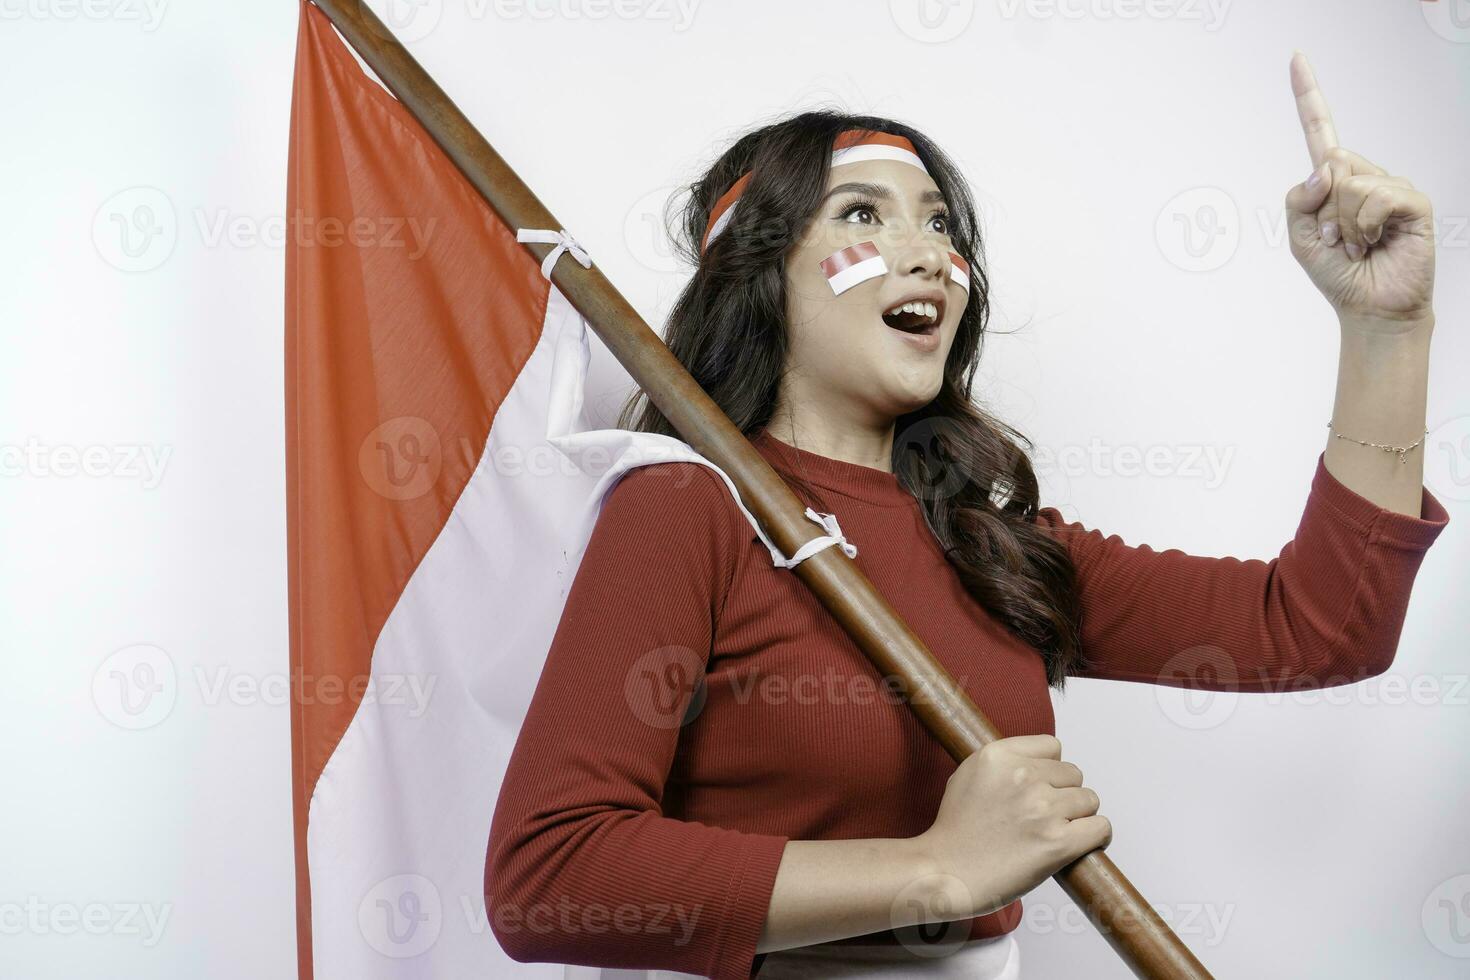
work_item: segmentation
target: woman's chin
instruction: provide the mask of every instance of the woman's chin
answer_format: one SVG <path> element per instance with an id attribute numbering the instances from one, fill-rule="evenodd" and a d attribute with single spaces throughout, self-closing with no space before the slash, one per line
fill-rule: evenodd
<path id="1" fill-rule="evenodd" d="M 896 418 L 925 408 L 937 397 L 942 388 L 942 376 L 936 373 L 931 383 L 916 383 L 914 379 L 903 379 L 887 384 L 874 385 L 883 392 L 882 407 L 883 412 Z"/>

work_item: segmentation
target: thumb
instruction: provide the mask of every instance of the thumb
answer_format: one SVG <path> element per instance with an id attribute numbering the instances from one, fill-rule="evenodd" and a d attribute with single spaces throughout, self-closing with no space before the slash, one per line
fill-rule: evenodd
<path id="1" fill-rule="evenodd" d="M 1289 232 L 1294 244 L 1304 246 L 1319 239 L 1319 225 L 1316 213 L 1331 195 L 1333 176 L 1331 167 L 1325 161 L 1307 179 L 1291 188 L 1285 197 L 1285 208 Z"/>

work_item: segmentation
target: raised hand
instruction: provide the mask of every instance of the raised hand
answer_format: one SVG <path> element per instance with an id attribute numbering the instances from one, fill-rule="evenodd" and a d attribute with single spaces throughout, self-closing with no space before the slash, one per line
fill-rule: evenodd
<path id="1" fill-rule="evenodd" d="M 1340 316 L 1392 333 L 1433 318 L 1434 243 L 1432 207 L 1426 195 L 1415 189 L 1407 178 L 1391 175 L 1361 155 L 1340 147 L 1328 106 L 1305 55 L 1297 51 L 1290 61 L 1290 79 L 1314 172 L 1308 179 L 1290 189 L 1285 199 L 1291 252 Z"/>

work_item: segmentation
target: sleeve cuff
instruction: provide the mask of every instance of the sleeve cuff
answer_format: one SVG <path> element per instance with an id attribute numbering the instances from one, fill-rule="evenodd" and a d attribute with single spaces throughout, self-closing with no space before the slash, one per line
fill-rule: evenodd
<path id="1" fill-rule="evenodd" d="M 1325 504 L 1329 510 L 1361 531 L 1372 534 L 1374 540 L 1405 549 L 1424 550 L 1430 546 L 1449 522 L 1448 512 L 1427 488 L 1422 488 L 1420 516 L 1416 517 L 1385 508 L 1353 491 L 1334 477 L 1325 466 L 1325 450 L 1319 453 L 1311 487 L 1311 496 Z"/>
<path id="2" fill-rule="evenodd" d="M 710 964 L 709 977 L 713 980 L 748 980 L 753 975 L 756 948 L 768 914 L 774 883 L 788 837 L 780 835 L 745 833 L 739 859 L 741 869 L 726 910 L 724 932 L 717 944 L 716 962 Z"/>

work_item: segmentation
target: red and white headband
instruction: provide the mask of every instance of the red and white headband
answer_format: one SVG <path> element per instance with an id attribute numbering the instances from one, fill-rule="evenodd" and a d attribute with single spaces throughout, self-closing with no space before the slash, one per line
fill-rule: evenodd
<path id="1" fill-rule="evenodd" d="M 846 130 L 834 139 L 831 167 L 874 160 L 890 160 L 907 163 L 927 172 L 914 146 L 907 138 L 883 132 L 856 130 Z M 705 234 L 701 242 L 701 254 L 707 249 L 710 242 L 725 229 L 733 218 L 735 205 L 749 183 L 751 175 L 748 170 L 718 199 L 712 209 Z"/>

